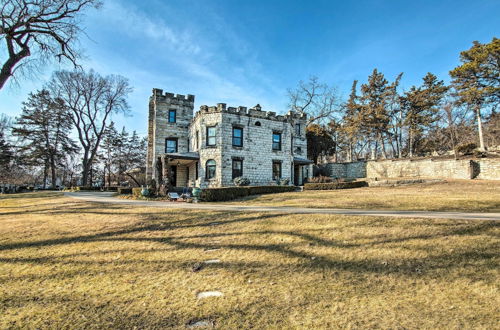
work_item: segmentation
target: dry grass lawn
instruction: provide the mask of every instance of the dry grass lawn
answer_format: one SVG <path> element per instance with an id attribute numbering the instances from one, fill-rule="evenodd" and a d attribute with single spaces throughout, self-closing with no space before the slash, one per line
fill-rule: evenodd
<path id="1" fill-rule="evenodd" d="M 482 328 L 498 328 L 500 311 L 499 222 L 431 220 L 319 215 L 252 214 L 140 208 L 124 205 L 100 205 L 64 198 L 60 194 L 37 193 L 0 196 L 0 328 L 182 328 L 195 320 L 207 320 L 218 328 Z M 225 296 L 197 300 L 196 294 L 206 290 L 220 290 Z M 207 265 L 198 272 L 191 271 L 192 265 L 210 259 L 220 259 L 221 263 Z"/>
<path id="2" fill-rule="evenodd" d="M 483 181 L 457 180 L 443 183 L 419 184 L 394 187 L 373 187 L 327 191 L 310 191 L 252 196 L 228 203 L 233 204 L 247 204 L 267 206 L 283 206 L 329 208 L 358 208 L 362 209 L 443 211 L 494 212 L 500 212 L 500 181 Z"/>

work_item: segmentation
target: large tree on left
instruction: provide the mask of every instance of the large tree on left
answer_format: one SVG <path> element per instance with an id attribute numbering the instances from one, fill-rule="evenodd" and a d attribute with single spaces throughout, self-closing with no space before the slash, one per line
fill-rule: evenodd
<path id="1" fill-rule="evenodd" d="M 77 47 L 78 37 L 82 29 L 80 21 L 84 10 L 90 7 L 97 7 L 102 3 L 98 0 L 1 0 L 0 5 L 0 87 L 1 90 L 7 81 L 20 75 L 29 75 L 41 65 L 39 64 L 55 58 L 60 61 L 65 60 L 76 66 L 80 53 Z"/>
<path id="2" fill-rule="evenodd" d="M 126 78 L 118 75 L 101 76 L 97 72 L 90 70 L 89 72 L 81 71 L 61 71 L 55 72 L 49 84 L 51 89 L 64 103 L 70 114 L 71 120 L 76 130 L 82 153 L 82 184 L 87 186 L 90 182 L 90 171 L 96 157 L 107 128 L 111 121 L 111 115 L 119 113 L 125 114 L 130 109 L 126 98 L 132 90 Z"/>

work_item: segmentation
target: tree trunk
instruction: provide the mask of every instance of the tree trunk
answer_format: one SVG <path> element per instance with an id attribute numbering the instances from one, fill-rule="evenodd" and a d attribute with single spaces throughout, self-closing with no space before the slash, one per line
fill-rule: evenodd
<path id="1" fill-rule="evenodd" d="M 42 185 L 43 189 L 46 189 L 46 183 L 48 175 L 48 162 L 49 161 L 45 160 L 44 163 L 43 179 L 43 183 Z"/>
<path id="2" fill-rule="evenodd" d="M 50 163 L 51 169 L 51 175 L 52 189 L 55 189 L 56 187 L 56 171 L 55 156 L 53 155 L 51 155 Z"/>
<path id="3" fill-rule="evenodd" d="M 409 138 L 409 157 L 412 158 L 413 156 L 413 135 L 412 130 L 410 127 L 408 132 Z"/>
<path id="4" fill-rule="evenodd" d="M 482 126 L 482 120 L 481 115 L 480 106 L 477 106 L 476 109 L 476 113 L 478 128 L 479 139 L 480 145 L 479 149 L 480 151 L 484 151 L 486 150 L 485 146 L 484 141 Z"/>

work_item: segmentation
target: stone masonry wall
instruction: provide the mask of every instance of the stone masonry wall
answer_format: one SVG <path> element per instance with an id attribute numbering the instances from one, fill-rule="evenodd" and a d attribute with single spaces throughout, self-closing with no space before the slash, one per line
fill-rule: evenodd
<path id="1" fill-rule="evenodd" d="M 496 158 L 496 159 L 491 158 L 493 159 L 481 159 L 478 161 L 479 165 L 479 173 L 476 178 L 478 179 L 495 180 L 500 180 L 500 159 Z"/>
<path id="2" fill-rule="evenodd" d="M 350 163 L 334 163 L 326 164 L 330 172 L 330 176 L 333 178 L 362 178 L 366 177 L 366 162 L 352 162 Z"/>
<path id="3" fill-rule="evenodd" d="M 192 151 L 198 151 L 200 156 L 199 177 L 197 184 L 203 187 L 233 186 L 232 169 L 232 159 L 241 159 L 243 163 L 243 176 L 249 179 L 252 185 L 265 185 L 272 184 L 272 161 L 279 161 L 282 165 L 282 178 L 292 178 L 292 166 L 294 153 L 292 151 L 292 134 L 294 138 L 295 155 L 305 158 L 307 147 L 305 136 L 305 117 L 292 114 L 285 116 L 280 116 L 254 108 L 247 111 L 246 107 L 226 108 L 225 104 L 220 103 L 217 107 L 210 107 L 202 106 L 200 110 L 196 115 L 190 127 L 190 147 Z M 243 147 L 232 146 L 232 131 L 233 127 L 243 128 Z M 216 178 L 207 181 L 205 172 L 206 162 L 211 159 L 216 160 Z M 206 135 L 206 129 L 209 125 L 216 127 L 216 147 L 207 146 Z M 272 132 L 282 132 L 282 145 L 280 151 L 272 151 Z M 300 130 L 295 131 L 295 123 L 300 123 Z"/>
<path id="4" fill-rule="evenodd" d="M 440 178 L 463 179 L 470 179 L 473 177 L 471 161 L 469 160 L 439 160 L 426 159 L 422 160 L 395 160 L 373 161 L 368 161 L 366 167 L 367 177 L 372 178 L 412 177 L 429 177 Z"/>
<path id="5" fill-rule="evenodd" d="M 484 158 L 486 159 L 466 160 L 456 160 L 452 159 L 444 160 L 434 160 L 430 159 L 414 160 L 407 159 L 399 160 L 388 160 L 361 162 L 345 163 L 332 163 L 327 165 L 330 171 L 330 176 L 334 178 L 357 178 L 366 177 L 371 179 L 376 178 L 418 177 L 460 179 L 475 179 L 500 180 L 500 159 L 496 158 Z"/>

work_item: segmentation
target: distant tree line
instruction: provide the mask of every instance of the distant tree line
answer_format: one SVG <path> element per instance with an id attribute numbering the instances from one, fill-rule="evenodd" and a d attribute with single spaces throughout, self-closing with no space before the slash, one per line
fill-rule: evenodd
<path id="1" fill-rule="evenodd" d="M 500 115 L 497 111 L 500 100 L 500 39 L 495 38 L 485 45 L 475 41 L 472 47 L 460 54 L 461 65 L 450 71 L 451 82 L 448 86 L 431 72 L 426 75 L 419 86 L 413 86 L 406 90 L 401 90 L 400 83 L 404 73 L 399 74 L 392 82 L 375 68 L 365 83 L 353 82 L 349 98 L 343 102 L 333 88 L 320 82 L 314 77 L 307 82 L 300 82 L 297 88 L 289 90 L 290 108 L 297 111 L 308 113 L 310 119 L 307 127 L 308 149 L 308 157 L 318 163 L 327 158 L 334 161 L 351 161 L 359 159 L 398 158 L 421 156 L 451 152 L 456 156 L 476 150 L 483 152 L 492 147 L 500 147 Z"/>

